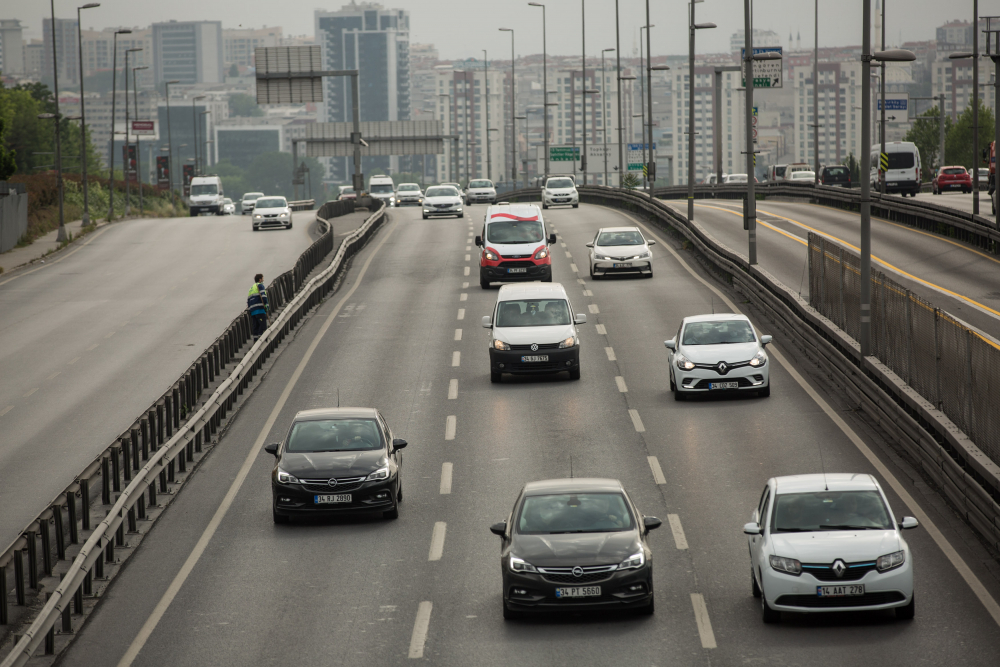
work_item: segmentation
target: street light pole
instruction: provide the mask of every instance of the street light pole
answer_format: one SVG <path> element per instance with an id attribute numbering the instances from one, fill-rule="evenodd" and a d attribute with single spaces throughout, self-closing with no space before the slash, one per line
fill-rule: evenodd
<path id="1" fill-rule="evenodd" d="M 500 31 L 510 32 L 511 36 L 511 52 L 512 56 L 511 65 L 511 116 L 512 120 L 511 127 L 512 155 L 511 175 L 513 187 L 516 187 L 517 177 L 517 145 L 516 122 L 516 88 L 514 30 L 507 28 L 499 28 Z"/>
<path id="2" fill-rule="evenodd" d="M 168 186 L 171 191 L 171 202 L 174 207 L 176 204 L 176 194 L 173 188 L 173 182 L 174 168 L 176 164 L 174 157 L 174 152 L 172 144 L 170 113 L 170 99 L 169 86 L 173 84 L 179 83 L 179 80 L 164 81 L 167 114 L 168 140 Z"/>
<path id="3" fill-rule="evenodd" d="M 695 32 L 699 29 L 709 29 L 717 27 L 714 23 L 695 24 L 695 4 L 704 0 L 690 0 L 689 5 L 689 86 L 688 159 L 688 187 L 687 218 L 689 222 L 693 222 L 694 216 L 695 142 L 695 58 Z M 752 78 L 752 73 L 748 78 Z"/>
<path id="4" fill-rule="evenodd" d="M 646 164 L 647 180 L 647 192 L 648 196 L 652 197 L 653 187 L 653 182 L 655 179 L 655 160 L 653 150 L 653 131 L 652 98 L 651 94 L 652 88 L 651 74 L 652 70 L 651 56 L 651 41 L 650 34 L 651 32 L 649 0 L 646 0 L 646 51 L 647 79 L 646 84 L 647 92 L 648 138 L 649 158 Z M 644 127 L 643 137 L 645 143 L 646 132 Z"/>
<path id="5" fill-rule="evenodd" d="M 439 98 L 444 97 L 448 99 L 449 111 L 449 129 L 452 136 L 451 153 L 449 167 L 450 179 L 457 182 L 456 173 L 456 168 L 455 164 L 457 160 L 458 143 L 457 130 L 455 126 L 457 122 L 453 120 L 455 111 L 451 101 L 451 95 L 450 94 L 438 94 Z M 453 79 L 452 84 L 455 84 Z"/>
<path id="6" fill-rule="evenodd" d="M 818 94 L 819 83 L 818 72 L 818 0 L 815 0 L 814 7 L 814 46 L 813 69 L 813 116 L 814 152 L 814 184 L 819 184 L 819 117 Z"/>
<path id="7" fill-rule="evenodd" d="M 525 120 L 525 125 L 526 149 L 526 154 L 530 146 L 528 139 L 528 129 L 527 116 L 528 110 L 526 106 L 525 116 L 514 116 L 514 121 L 519 120 Z M 523 181 L 524 187 L 527 187 L 528 171 L 527 158 L 526 156 L 523 172 Z M 514 185 L 516 186 L 516 181 Z"/>
<path id="8" fill-rule="evenodd" d="M 616 58 L 617 114 L 618 150 L 618 167 L 619 187 L 624 187 L 623 179 L 626 166 L 624 163 L 623 140 L 622 105 L 622 96 L 621 85 L 622 77 L 620 53 L 620 33 L 619 0 L 615 0 L 616 22 Z"/>
<path id="9" fill-rule="evenodd" d="M 205 129 L 205 137 L 202 143 L 204 144 L 198 171 L 196 172 L 200 175 L 204 175 L 206 169 L 209 165 L 208 144 L 212 141 L 208 138 L 209 132 L 209 119 L 206 118 Z M 200 112 L 199 116 L 209 116 L 211 110 L 207 110 Z"/>
<path id="10" fill-rule="evenodd" d="M 55 163 L 57 174 L 57 184 L 59 203 L 59 224 L 57 242 L 62 243 L 67 240 L 67 236 L 64 223 L 63 194 L 63 183 L 61 163 L 61 135 L 59 103 L 58 78 L 58 66 L 56 32 L 56 21 L 54 11 L 54 0 L 50 0 L 51 15 L 52 57 L 54 91 L 55 119 L 56 132 L 55 137 Z"/>
<path id="11" fill-rule="evenodd" d="M 980 212 L 978 166 L 981 159 L 979 155 L 979 127 L 978 123 L 979 115 L 979 87 L 978 64 L 979 60 L 978 41 L 978 17 L 978 0 L 973 0 L 973 57 L 972 61 L 973 73 L 973 82 L 972 86 L 973 96 L 973 154 L 972 158 L 973 172 L 973 214 L 977 216 Z M 995 109 L 994 114 L 1000 113 L 1000 109 Z"/>
<path id="12" fill-rule="evenodd" d="M 548 103 L 547 96 L 548 92 L 547 81 L 547 54 L 546 31 L 546 9 L 544 4 L 535 2 L 529 2 L 529 6 L 541 7 L 543 12 L 543 129 L 545 175 L 547 176 L 549 172 L 549 144 L 548 121 Z"/>
<path id="13" fill-rule="evenodd" d="M 125 81 L 125 144 L 124 171 L 126 190 L 126 200 L 124 214 L 129 215 L 131 211 L 130 204 L 130 170 L 131 172 L 130 145 L 129 110 L 128 106 L 129 98 L 128 91 L 129 53 L 142 51 L 142 48 L 132 48 L 125 51 L 125 65 L 124 69 Z"/>
<path id="14" fill-rule="evenodd" d="M 199 155 L 198 132 L 198 116 L 195 105 L 197 101 L 204 99 L 204 96 L 194 96 L 192 99 L 192 114 L 194 133 L 194 141 L 193 145 L 194 151 L 194 175 L 198 175 L 198 159 Z"/>
<path id="15" fill-rule="evenodd" d="M 640 85 L 640 104 L 641 134 L 643 173 L 643 184 L 648 193 L 648 167 L 646 135 L 646 108 L 644 102 L 647 86 L 645 81 L 642 77 L 642 70 L 648 65 L 648 61 L 644 63 L 643 54 L 642 33 L 645 29 L 648 37 L 649 28 L 654 27 L 648 24 L 639 27 L 640 65 L 639 79 Z"/>
<path id="16" fill-rule="evenodd" d="M 747 185 L 746 216 L 746 226 L 748 230 L 748 249 L 749 265 L 757 265 L 756 220 L 755 176 L 755 158 L 753 136 L 753 124 L 754 58 L 752 35 L 752 17 L 750 0 L 744 0 L 745 48 L 744 60 L 745 86 L 745 133 Z M 818 143 L 814 143 L 814 151 L 818 151 Z M 814 77 L 814 92 L 817 82 Z"/>
<path id="17" fill-rule="evenodd" d="M 137 133 L 136 138 L 137 170 L 137 187 L 139 192 L 140 214 L 140 218 L 144 211 L 142 179 L 141 154 L 141 142 Z M 138 121 L 138 112 L 137 105 L 138 93 L 136 71 L 148 69 L 148 66 L 132 67 L 133 79 L 133 102 L 135 117 Z"/>
<path id="18" fill-rule="evenodd" d="M 108 219 L 109 223 L 113 218 L 114 208 L 114 164 L 115 158 L 114 141 L 115 133 L 114 128 L 116 116 L 115 114 L 116 94 L 117 68 L 116 62 L 117 56 L 117 39 L 119 34 L 132 34 L 130 29 L 116 30 L 114 34 L 113 51 L 113 69 L 112 71 L 113 79 L 111 126 L 110 148 L 109 153 L 109 210 Z"/>
<path id="19" fill-rule="evenodd" d="M 881 64 L 880 81 L 880 129 L 879 133 L 880 137 L 880 167 L 881 165 L 881 154 L 886 153 L 886 71 L 887 73 L 886 64 L 883 60 Z M 885 51 L 885 4 L 887 0 L 881 0 L 881 8 L 882 12 L 881 21 L 881 33 L 880 38 L 881 50 Z M 879 188 L 881 196 L 886 195 L 886 173 L 882 171 Z"/>
<path id="20" fill-rule="evenodd" d="M 601 92 L 603 133 L 604 157 L 604 174 L 603 185 L 608 186 L 609 180 L 607 154 L 607 142 L 608 126 L 607 128 L 608 119 L 606 99 L 606 84 L 605 53 L 616 49 L 612 48 L 607 48 L 602 50 L 601 54 L 602 62 L 602 79 L 600 88 Z"/>
<path id="21" fill-rule="evenodd" d="M 100 3 L 88 3 L 77 8 L 78 20 L 78 53 L 80 84 L 81 153 L 84 209 L 81 226 L 85 227 L 90 225 L 87 168 L 87 152 L 88 145 L 86 133 L 84 85 L 84 72 L 82 54 L 82 43 L 81 10 L 99 7 Z"/>
<path id="22" fill-rule="evenodd" d="M 484 78 L 485 100 L 484 106 L 485 108 L 485 135 L 487 158 L 487 178 L 492 181 L 491 148 L 489 109 L 490 99 L 488 77 L 488 59 L 487 50 L 483 48 L 484 58 Z"/>
<path id="23" fill-rule="evenodd" d="M 581 76 L 582 129 L 581 169 L 583 178 L 583 184 L 587 186 L 587 163 L 586 159 L 587 147 L 587 101 L 586 92 L 587 88 L 586 67 L 585 13 L 585 0 L 581 0 L 581 23 L 582 45 Z M 573 122 L 575 128 L 575 116 Z"/>
<path id="24" fill-rule="evenodd" d="M 989 192 L 991 199 L 991 211 L 996 216 L 997 192 L 998 186 L 996 168 L 997 141 L 1000 140 L 1000 30 L 991 29 L 991 20 L 1000 18 L 996 16 L 982 17 L 987 19 L 986 41 L 986 54 L 994 62 L 994 119 L 995 123 L 993 148 L 990 158 L 990 166 L 993 171 Z M 991 52 L 989 39 L 992 34 L 996 35 L 995 52 Z"/>

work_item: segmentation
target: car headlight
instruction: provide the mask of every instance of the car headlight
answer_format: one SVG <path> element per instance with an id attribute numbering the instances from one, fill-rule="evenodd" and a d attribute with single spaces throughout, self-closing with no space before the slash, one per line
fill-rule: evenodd
<path id="1" fill-rule="evenodd" d="M 760 367 L 766 364 L 767 358 L 763 351 L 761 350 L 749 361 L 749 365 L 753 367 Z"/>
<path id="2" fill-rule="evenodd" d="M 298 479 L 280 468 L 278 468 L 277 474 L 278 482 L 282 484 L 298 484 L 300 483 Z"/>
<path id="3" fill-rule="evenodd" d="M 518 572 L 523 573 L 527 572 L 532 573 L 537 573 L 537 569 L 529 563 L 511 554 L 509 557 L 509 567 L 512 572 Z"/>
<path id="4" fill-rule="evenodd" d="M 484 252 L 484 256 L 486 260 L 492 261 L 496 261 L 500 258 L 498 256 L 489 250 L 485 250 Z"/>
<path id="5" fill-rule="evenodd" d="M 492 345 L 495 350 L 507 351 L 510 350 L 510 345 L 503 341 L 498 339 L 494 339 Z"/>
<path id="6" fill-rule="evenodd" d="M 383 466 L 367 476 L 366 481 L 375 481 L 384 480 L 389 478 L 390 474 L 389 468 L 387 466 Z"/>
<path id="7" fill-rule="evenodd" d="M 645 564 L 645 557 L 644 552 L 640 550 L 618 565 L 618 570 L 637 569 L 641 567 Z"/>
<path id="8" fill-rule="evenodd" d="M 578 339 L 574 336 L 570 336 L 559 343 L 559 349 L 575 347 L 578 343 Z"/>
<path id="9" fill-rule="evenodd" d="M 279 217 L 283 218 L 287 218 L 289 215 L 289 213 L 285 212 L 283 212 L 279 214 Z"/>
<path id="10" fill-rule="evenodd" d="M 611 259 L 607 256 L 598 254 L 595 254 L 595 259 L 599 261 L 605 261 Z"/>
<path id="11" fill-rule="evenodd" d="M 905 552 L 903 551 L 896 552 L 881 556 L 877 560 L 877 568 L 879 572 L 884 572 L 899 567 L 905 563 Z"/>
<path id="12" fill-rule="evenodd" d="M 782 557 L 771 555 L 769 558 L 770 566 L 775 570 L 787 573 L 792 575 L 797 576 L 801 573 L 801 562 L 795 559 Z"/>
<path id="13" fill-rule="evenodd" d="M 534 259 L 538 260 L 543 259 L 549 256 L 549 252 L 547 248 L 542 248 L 534 255 Z"/>
<path id="14" fill-rule="evenodd" d="M 637 256 L 638 259 L 647 259 L 651 258 L 651 251 L 647 251 Z"/>
<path id="15" fill-rule="evenodd" d="M 675 355 L 675 362 L 678 368 L 682 370 L 692 370 L 695 368 L 695 364 L 680 353 L 678 351 Z"/>
<path id="16" fill-rule="evenodd" d="M 253 216 L 255 220 L 259 220 L 262 219 L 262 215 L 258 214 L 256 214 Z"/>

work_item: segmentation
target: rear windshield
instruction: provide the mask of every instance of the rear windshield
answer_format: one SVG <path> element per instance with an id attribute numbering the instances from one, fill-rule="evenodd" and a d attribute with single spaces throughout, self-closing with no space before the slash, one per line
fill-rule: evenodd
<path id="1" fill-rule="evenodd" d="M 191 186 L 190 195 L 203 195 L 218 194 L 218 186 L 215 184 L 199 184 Z"/>
<path id="2" fill-rule="evenodd" d="M 582 493 L 572 494 L 533 496 L 526 497 L 517 520 L 517 531 L 522 534 L 557 534 L 625 531 L 633 528 L 633 519 L 623 496 L 619 493 Z"/>
<path id="3" fill-rule="evenodd" d="M 505 220 L 501 219 L 492 221 L 487 225 L 487 241 L 493 243 L 506 244 L 542 243 L 544 237 L 542 223 L 537 220 Z"/>
<path id="4" fill-rule="evenodd" d="M 574 183 L 571 179 L 565 178 L 561 178 L 559 179 L 550 179 L 546 184 L 546 188 L 551 189 L 574 188 Z"/>
<path id="5" fill-rule="evenodd" d="M 778 494 L 775 499 L 772 523 L 772 532 L 805 532 L 829 530 L 888 530 L 893 527 L 889 514 L 878 491 L 825 491 L 813 493 Z"/>
<path id="6" fill-rule="evenodd" d="M 958 167 L 956 168 L 946 168 L 942 170 L 944 174 L 955 175 L 963 174 L 963 175 L 967 173 L 965 168 Z"/>
<path id="7" fill-rule="evenodd" d="M 287 206 L 286 200 L 282 198 L 261 198 L 256 201 L 255 208 L 259 209 L 276 208 L 281 208 Z"/>
<path id="8" fill-rule="evenodd" d="M 288 439 L 287 452 L 319 452 L 376 450 L 383 447 L 379 429 L 374 419 L 332 419 L 299 422 L 294 424 Z"/>
<path id="9" fill-rule="evenodd" d="M 830 176 L 834 177 L 847 176 L 849 172 L 846 167 L 828 167 L 824 172 L 824 176 Z"/>
<path id="10" fill-rule="evenodd" d="M 706 345 L 748 343 L 756 341 L 754 331 L 748 322 L 741 320 L 731 321 L 699 322 L 693 322 L 686 325 L 683 332 L 682 345 Z"/>
<path id="11" fill-rule="evenodd" d="M 889 161 L 888 169 L 902 169 L 913 168 L 915 165 L 914 154 L 910 152 L 893 152 L 888 153 Z"/>
<path id="12" fill-rule="evenodd" d="M 435 187 L 433 188 L 429 188 L 426 193 L 426 197 L 430 198 L 435 197 L 458 196 L 458 191 L 451 187 Z"/>
<path id="13" fill-rule="evenodd" d="M 787 167 L 787 165 L 785 166 L 777 166 L 773 169 L 775 169 L 775 176 L 778 177 L 783 177 L 786 171 Z"/>
<path id="14" fill-rule="evenodd" d="M 469 185 L 470 188 L 493 188 L 493 183 L 488 180 L 472 180 Z"/>
<path id="15" fill-rule="evenodd" d="M 552 300 L 514 300 L 501 302 L 498 308 L 496 326 L 501 328 L 508 327 L 519 327 L 565 325 L 571 323 L 569 308 L 566 300 L 560 299 Z"/>
<path id="16" fill-rule="evenodd" d="M 644 241 L 641 235 L 638 231 L 617 231 L 613 232 L 604 232 L 599 235 L 597 243 L 598 246 L 613 246 L 642 245 Z"/>

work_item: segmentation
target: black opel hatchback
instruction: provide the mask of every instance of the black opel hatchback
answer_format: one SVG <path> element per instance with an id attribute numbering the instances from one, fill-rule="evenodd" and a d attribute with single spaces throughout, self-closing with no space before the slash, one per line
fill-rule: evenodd
<path id="1" fill-rule="evenodd" d="M 402 457 L 400 450 L 407 446 L 406 440 L 395 439 L 381 414 L 373 408 L 328 408 L 302 411 L 296 414 L 283 442 L 266 445 L 265 450 L 277 458 L 272 472 L 273 518 L 275 523 L 287 523 L 292 516 L 323 515 L 358 512 L 381 512 L 385 518 L 394 519 L 398 517 L 398 503 L 403 499 L 400 476 Z"/>

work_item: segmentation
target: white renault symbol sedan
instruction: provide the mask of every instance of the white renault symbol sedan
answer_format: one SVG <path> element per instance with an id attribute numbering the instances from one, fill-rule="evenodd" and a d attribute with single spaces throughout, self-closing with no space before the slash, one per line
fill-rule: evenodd
<path id="1" fill-rule="evenodd" d="M 759 396 L 770 396 L 768 357 L 764 349 L 771 341 L 771 335 L 758 336 L 748 318 L 738 314 L 714 314 L 687 317 L 683 319 L 675 338 L 663 342 L 669 353 L 670 388 L 678 402 L 693 394 L 754 391 Z"/>
<path id="2" fill-rule="evenodd" d="M 894 609 L 897 618 L 913 619 L 915 610 L 913 583 L 912 554 L 900 531 L 918 527 L 916 518 L 905 517 L 897 524 L 881 487 L 870 474 L 833 473 L 800 475 L 772 478 L 767 483 L 744 531 L 748 538 L 751 561 L 751 588 L 753 596 L 760 598 L 764 623 L 779 622 L 781 611 L 805 613 Z"/>
<path id="3" fill-rule="evenodd" d="M 285 197 L 262 197 L 256 200 L 252 218 L 253 231 L 258 231 L 262 229 L 277 228 L 291 229 L 293 225 L 291 209 Z"/>
<path id="4" fill-rule="evenodd" d="M 652 254 L 649 247 L 657 242 L 652 239 L 646 240 L 637 227 L 612 227 L 599 229 L 593 241 L 586 244 L 590 250 L 590 277 L 596 279 L 610 274 L 623 273 L 637 273 L 650 278 L 653 274 L 651 266 Z"/>

